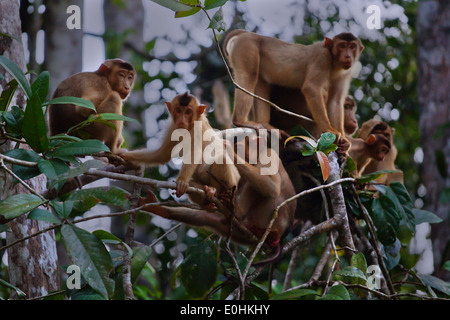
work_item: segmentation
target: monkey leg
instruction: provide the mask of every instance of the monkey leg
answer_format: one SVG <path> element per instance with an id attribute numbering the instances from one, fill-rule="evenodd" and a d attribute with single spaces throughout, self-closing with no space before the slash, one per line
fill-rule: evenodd
<path id="1" fill-rule="evenodd" d="M 233 65 L 235 77 L 235 81 L 242 87 L 251 92 L 254 93 L 259 80 L 259 62 L 260 64 L 259 50 L 257 46 L 254 42 L 239 43 L 237 55 L 233 60 Z M 241 127 L 247 127 L 255 129 L 263 129 L 264 127 L 260 124 L 254 121 L 249 120 L 248 117 L 253 107 L 254 97 L 239 89 L 235 89 L 235 99 L 232 120 L 234 125 Z"/>
<path id="2" fill-rule="evenodd" d="M 111 120 L 110 122 L 115 126 L 115 130 L 112 128 L 104 124 L 95 124 L 97 136 L 96 138 L 104 142 L 110 149 L 112 153 L 117 153 L 124 140 L 122 135 L 123 121 L 117 120 Z M 122 115 L 122 100 L 118 92 L 112 90 L 107 96 L 97 107 L 97 113 L 112 113 Z"/>

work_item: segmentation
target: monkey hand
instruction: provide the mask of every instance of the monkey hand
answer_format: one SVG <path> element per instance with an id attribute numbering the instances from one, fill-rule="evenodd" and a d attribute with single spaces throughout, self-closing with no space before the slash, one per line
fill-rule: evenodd
<path id="1" fill-rule="evenodd" d="M 342 155 L 346 155 L 351 145 L 350 141 L 343 136 L 340 136 L 336 141 L 338 148 L 336 151 L 338 154 Z"/>
<path id="2" fill-rule="evenodd" d="M 204 188 L 205 194 L 205 198 L 206 202 L 204 206 L 205 209 L 210 212 L 213 212 L 217 210 L 217 207 L 215 203 L 213 201 L 212 203 L 212 198 L 217 195 L 217 190 L 213 187 L 205 185 Z"/>
<path id="3" fill-rule="evenodd" d="M 182 195 L 186 193 L 189 186 L 190 185 L 186 182 L 181 180 L 177 180 L 176 183 L 176 195 L 177 197 L 181 197 Z"/>
<path id="4" fill-rule="evenodd" d="M 211 186 L 205 185 L 204 188 L 205 193 L 206 197 L 207 200 L 211 201 L 214 196 L 216 196 L 217 192 L 216 188 L 215 188 Z"/>

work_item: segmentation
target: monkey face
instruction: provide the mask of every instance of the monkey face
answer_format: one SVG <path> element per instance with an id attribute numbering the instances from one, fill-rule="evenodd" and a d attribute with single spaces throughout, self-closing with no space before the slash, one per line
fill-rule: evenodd
<path id="1" fill-rule="evenodd" d="M 344 129 L 346 134 L 351 135 L 356 131 L 358 127 L 358 123 L 355 115 L 356 111 L 356 105 L 354 101 L 348 102 L 346 98 L 346 102 L 344 105 Z"/>
<path id="2" fill-rule="evenodd" d="M 194 113 L 192 107 L 188 106 L 176 106 L 173 111 L 172 115 L 177 128 L 181 128 L 183 129 L 190 130 L 193 123 L 194 115 Z"/>
<path id="3" fill-rule="evenodd" d="M 347 41 L 338 39 L 334 45 L 335 56 L 340 64 L 341 64 L 342 68 L 346 70 L 351 68 L 357 57 L 358 51 L 358 45 L 356 41 Z"/>
<path id="4" fill-rule="evenodd" d="M 117 87 L 114 89 L 118 92 L 122 99 L 125 99 L 129 94 L 134 84 L 134 82 L 135 76 L 133 71 L 129 71 L 124 69 L 119 69 L 116 74 L 117 80 Z"/>

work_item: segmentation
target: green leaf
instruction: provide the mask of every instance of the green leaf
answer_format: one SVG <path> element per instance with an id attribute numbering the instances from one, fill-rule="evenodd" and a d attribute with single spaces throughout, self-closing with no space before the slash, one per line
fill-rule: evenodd
<path id="1" fill-rule="evenodd" d="M 2 65 L 8 73 L 10 73 L 17 81 L 23 90 L 25 94 L 28 99 L 32 96 L 32 92 L 28 81 L 25 76 L 25 75 L 22 71 L 15 63 L 3 56 L 0 56 L 0 65 Z"/>
<path id="2" fill-rule="evenodd" d="M 309 289 L 295 289 L 293 290 L 285 291 L 270 298 L 270 300 L 297 300 L 303 297 L 308 296 L 317 296 L 318 294 L 315 290 Z"/>
<path id="3" fill-rule="evenodd" d="M 55 224 L 59 224 L 61 221 L 54 216 L 51 212 L 41 209 L 40 210 L 39 208 L 34 210 L 28 215 L 28 219 L 32 219 L 34 220 L 50 222 Z"/>
<path id="4" fill-rule="evenodd" d="M 351 260 L 351 266 L 355 267 L 362 271 L 365 275 L 367 272 L 367 262 L 363 253 L 362 252 L 358 252 L 357 254 L 352 255 Z"/>
<path id="5" fill-rule="evenodd" d="M 61 156 L 66 156 L 87 155 L 102 152 L 108 152 L 111 150 L 106 146 L 101 141 L 93 139 L 94 140 L 84 140 L 76 142 L 68 143 L 56 149 L 53 154 L 54 157 Z"/>
<path id="6" fill-rule="evenodd" d="M 195 298 L 200 298 L 206 295 L 214 284 L 218 275 L 218 249 L 212 241 L 201 242 L 198 246 L 188 248 L 187 256 L 181 265 L 181 280 L 189 295 Z"/>
<path id="7" fill-rule="evenodd" d="M 415 208 L 413 208 L 411 212 L 415 215 L 414 216 L 415 225 L 418 225 L 422 223 L 439 223 L 443 221 L 440 217 L 429 211 L 424 210 Z"/>
<path id="8" fill-rule="evenodd" d="M 67 201 L 61 202 L 54 200 L 52 200 L 51 202 L 56 213 L 61 219 L 65 219 L 69 217 L 70 213 L 71 213 L 75 203 L 75 201 L 65 200 Z"/>
<path id="9" fill-rule="evenodd" d="M 42 200 L 42 199 L 35 195 L 31 194 L 18 194 L 9 197 L 2 201 L 0 201 L 0 214 L 4 216 L 7 219 L 13 219 L 32 210 L 46 202 Z"/>
<path id="10" fill-rule="evenodd" d="M 444 269 L 448 271 L 450 271 L 450 261 L 446 261 L 443 266 L 443 270 Z"/>
<path id="11" fill-rule="evenodd" d="M 208 10 L 221 6 L 222 6 L 229 0 L 205 0 L 204 4 L 204 8 L 207 10 Z"/>
<path id="12" fill-rule="evenodd" d="M 68 135 L 64 133 L 61 134 L 59 134 L 49 137 L 49 140 L 58 140 L 71 141 L 76 142 L 84 140 L 78 137 Z"/>
<path id="13" fill-rule="evenodd" d="M 150 257 L 152 251 L 150 246 L 139 246 L 141 247 L 133 248 L 133 254 L 131 260 L 131 281 L 134 285 L 135 284 L 139 276 Z"/>
<path id="14" fill-rule="evenodd" d="M 7 111 L 8 107 L 10 104 L 13 98 L 15 92 L 18 86 L 18 83 L 16 79 L 13 79 L 6 85 L 4 90 L 2 92 L 0 98 L 0 111 Z"/>
<path id="15" fill-rule="evenodd" d="M 347 159 L 347 161 L 345 163 L 345 170 L 347 170 L 349 172 L 353 172 L 357 170 L 357 168 L 355 163 L 353 159 L 349 156 Z"/>
<path id="16" fill-rule="evenodd" d="M 357 283 L 365 284 L 367 280 L 365 275 L 362 271 L 355 267 L 351 266 L 347 266 L 341 270 L 338 270 L 333 273 L 333 278 L 337 280 L 341 280 L 345 282 L 345 283 L 354 284 L 359 284 Z"/>
<path id="17" fill-rule="evenodd" d="M 394 243 L 389 245 L 384 245 L 382 246 L 383 256 L 386 266 L 387 270 L 391 270 L 396 266 L 397 266 L 400 261 L 401 256 L 400 252 L 401 248 L 401 242 L 397 238 Z"/>
<path id="18" fill-rule="evenodd" d="M 395 242 L 396 238 L 396 228 L 394 228 L 393 224 L 398 227 L 399 220 L 395 220 L 396 213 L 395 212 L 395 208 L 392 206 L 383 207 L 383 206 L 379 199 L 373 199 L 372 206 L 368 209 L 377 230 L 376 231 L 380 241 L 385 245 L 389 245 Z M 386 205 L 387 200 L 383 203 Z"/>
<path id="19" fill-rule="evenodd" d="M 89 100 L 77 97 L 65 96 L 61 97 L 60 97 L 44 102 L 43 104 L 44 106 L 49 105 L 70 104 L 74 104 L 78 106 L 84 107 L 96 111 L 96 109 L 93 103 Z"/>
<path id="20" fill-rule="evenodd" d="M 49 86 L 49 72 L 47 71 L 42 71 L 36 79 L 31 85 L 32 95 L 35 95 L 39 97 L 39 101 L 41 105 L 41 107 L 44 101 L 45 101 L 48 94 Z"/>
<path id="21" fill-rule="evenodd" d="M 117 206 L 123 208 L 129 208 L 129 198 L 130 194 L 126 191 L 120 188 L 115 186 L 110 187 L 103 187 L 91 188 L 79 190 L 70 194 L 66 200 L 71 200 L 79 202 L 91 202 L 90 199 L 95 199 L 95 204 L 100 203 L 108 204 Z"/>
<path id="22" fill-rule="evenodd" d="M 222 31 L 226 30 L 226 25 L 223 19 L 223 15 L 222 8 L 218 9 L 220 10 L 217 10 L 213 17 L 212 17 L 209 25 L 208 28 L 214 29 L 218 31 Z"/>
<path id="23" fill-rule="evenodd" d="M 105 297 L 104 297 L 91 288 L 90 287 L 86 287 L 76 292 L 71 296 L 71 300 L 85 301 L 94 300 L 92 301 L 106 300 Z"/>
<path id="24" fill-rule="evenodd" d="M 318 299 L 319 300 L 345 300 L 341 297 L 336 295 L 331 294 L 327 294 L 323 296 Z"/>
<path id="25" fill-rule="evenodd" d="M 384 175 L 382 173 L 374 172 L 375 173 L 370 173 L 357 178 L 356 179 L 358 183 L 362 184 L 367 183 L 371 181 L 375 180 L 379 178 Z"/>
<path id="26" fill-rule="evenodd" d="M 48 150 L 49 141 L 47 135 L 47 130 L 46 123 L 44 115 L 42 111 L 41 103 L 40 99 L 38 95 L 34 95 L 28 99 L 24 117 L 23 122 L 23 136 L 30 147 L 38 153 L 44 152 Z"/>
<path id="27" fill-rule="evenodd" d="M 5 155 L 17 159 L 32 162 L 38 162 L 40 158 L 38 154 L 32 150 L 22 149 L 12 149 L 5 152 Z M 12 167 L 13 172 L 20 178 L 23 180 L 27 180 L 32 178 L 40 174 L 39 168 L 32 168 L 21 166 L 14 164 Z M 14 184 L 19 182 L 15 179 Z"/>
<path id="28" fill-rule="evenodd" d="M 156 3 L 171 10 L 176 12 L 179 11 L 186 11 L 191 9 L 191 7 L 182 3 L 182 2 L 174 0 L 151 0 L 151 1 Z"/>
<path id="29" fill-rule="evenodd" d="M 339 297 L 344 300 L 350 300 L 350 296 L 346 288 L 342 285 L 335 285 L 337 286 L 332 286 L 329 290 L 327 294 L 330 294 L 335 295 Z"/>
<path id="30" fill-rule="evenodd" d="M 201 10 L 201 8 L 199 7 L 195 7 L 191 9 L 186 11 L 180 11 L 176 12 L 175 17 L 176 18 L 180 18 L 189 16 L 193 15 Z"/>
<path id="31" fill-rule="evenodd" d="M 112 234 L 104 230 L 97 230 L 92 233 L 97 237 L 97 238 L 108 244 L 121 244 L 127 249 L 130 256 L 132 256 L 133 252 L 131 248 L 124 242 L 119 238 Z"/>
<path id="32" fill-rule="evenodd" d="M 442 280 L 438 278 L 431 275 L 423 274 L 417 274 L 417 276 L 421 279 L 424 284 L 435 289 L 440 291 L 449 296 L 450 296 L 450 283 Z"/>
<path id="33" fill-rule="evenodd" d="M 399 182 L 390 182 L 388 190 L 388 194 L 393 198 L 395 197 L 398 201 L 397 209 L 399 212 L 402 219 L 402 222 L 406 224 L 409 229 L 413 232 L 415 231 L 415 217 L 412 211 L 413 205 L 411 198 L 407 190 L 403 184 Z"/>
<path id="34" fill-rule="evenodd" d="M 113 113 L 102 113 L 97 116 L 97 119 L 106 120 L 117 120 L 128 121 L 133 122 L 140 125 L 140 122 L 135 119 L 131 118 L 121 115 Z M 95 120 L 94 121 L 95 123 Z"/>
<path id="35" fill-rule="evenodd" d="M 73 168 L 70 169 L 70 170 L 59 175 L 49 181 L 48 186 L 49 189 L 53 188 L 57 183 L 80 175 L 85 173 L 91 169 L 98 169 L 102 168 L 106 166 L 106 163 L 103 162 L 99 160 L 89 160 L 85 162 L 83 162 L 80 166 Z"/>
<path id="36" fill-rule="evenodd" d="M 109 275 L 113 269 L 113 264 L 109 254 L 102 242 L 92 234 L 82 229 L 72 225 L 66 224 L 61 227 L 61 232 L 66 250 L 74 264 L 80 267 L 81 273 L 86 280 L 90 287 L 100 294 L 102 297 L 107 299 L 114 291 L 114 281 L 109 276 Z"/>
<path id="37" fill-rule="evenodd" d="M 323 133 L 318 141 L 316 149 L 324 152 L 329 148 L 330 148 L 336 139 L 336 136 L 333 134 L 328 132 L 324 132 L 326 133 Z"/>

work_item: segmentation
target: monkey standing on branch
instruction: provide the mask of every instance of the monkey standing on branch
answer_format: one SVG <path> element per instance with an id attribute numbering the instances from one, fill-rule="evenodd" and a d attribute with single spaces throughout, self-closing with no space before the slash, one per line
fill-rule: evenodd
<path id="1" fill-rule="evenodd" d="M 103 113 L 114 113 L 122 116 L 122 110 L 123 102 L 128 96 L 133 88 L 136 72 L 131 64 L 121 59 L 111 59 L 105 61 L 96 72 L 84 72 L 78 73 L 68 78 L 59 84 L 52 97 L 53 99 L 64 96 L 71 96 L 83 98 L 91 101 L 94 105 L 98 114 Z M 67 132 L 72 127 L 86 120 L 94 111 L 83 107 L 71 104 L 63 105 L 49 105 L 49 118 L 50 134 L 54 135 Z M 93 123 L 81 129 L 92 138 L 100 140 L 106 144 L 113 153 L 117 153 L 121 146 L 124 140 L 122 134 L 123 121 L 113 120 L 112 123 L 115 127 L 115 129 L 101 123 Z"/>
<path id="2" fill-rule="evenodd" d="M 321 133 L 330 132 L 336 135 L 340 151 L 344 152 L 349 148 L 350 144 L 344 133 L 344 100 L 348 93 L 351 79 L 351 68 L 359 59 L 360 55 L 364 48 L 359 39 L 349 33 L 341 33 L 332 39 L 326 38 L 324 42 L 319 42 L 309 45 L 287 43 L 276 38 L 264 36 L 242 30 L 235 30 L 228 34 L 224 43 L 224 50 L 230 64 L 233 69 L 235 80 L 239 85 L 265 99 L 270 100 L 271 84 L 301 90 L 306 102 L 302 108 L 293 110 L 298 114 L 312 117 Z M 237 126 L 249 127 L 254 129 L 273 128 L 270 122 L 270 106 L 266 103 L 249 95 L 241 90 L 235 89 L 235 105 L 233 113 L 233 123 Z M 252 111 L 253 116 L 250 122 L 249 115 Z M 288 134 L 281 132 L 284 137 Z"/>
<path id="3" fill-rule="evenodd" d="M 189 183 L 193 184 L 197 187 L 203 185 L 206 193 L 210 197 L 221 193 L 221 191 L 236 187 L 239 180 L 239 174 L 231 159 L 225 159 L 230 156 L 225 152 L 219 152 L 214 155 L 214 161 L 208 164 L 203 161 L 195 161 L 196 156 L 202 156 L 206 148 L 217 146 L 214 150 L 223 151 L 223 139 L 213 131 L 211 126 L 207 118 L 203 113 L 207 106 L 200 104 L 196 97 L 187 93 L 177 95 L 170 103 L 166 102 L 169 111 L 171 116 L 172 122 L 160 148 L 156 150 L 149 150 L 145 149 L 121 153 L 120 156 L 127 161 L 145 165 L 152 165 L 163 164 L 169 162 L 172 156 L 172 149 L 179 143 L 178 140 L 172 140 L 173 132 L 178 129 L 183 129 L 189 132 L 191 155 L 189 163 L 184 162 L 176 181 L 177 186 L 176 193 L 178 197 L 186 193 Z M 201 205 L 209 205 L 208 201 L 194 195 L 190 195 L 191 200 Z M 196 121 L 200 122 L 199 128 L 200 132 L 194 132 Z M 200 136 L 201 143 L 194 143 L 196 133 Z"/>

